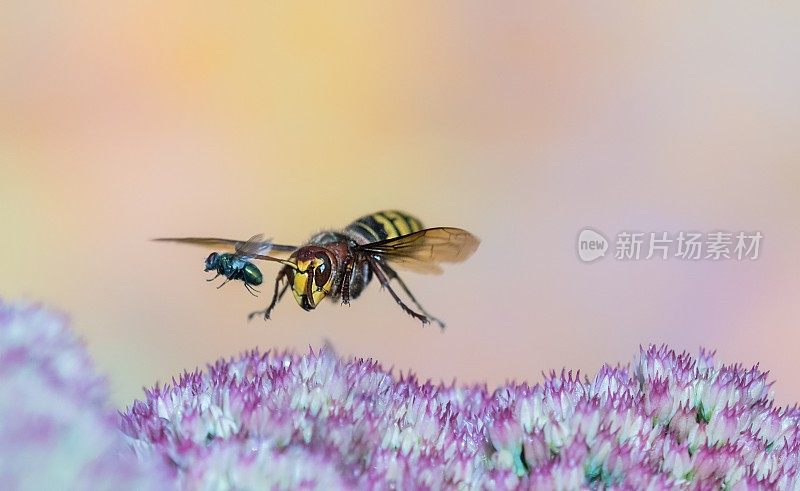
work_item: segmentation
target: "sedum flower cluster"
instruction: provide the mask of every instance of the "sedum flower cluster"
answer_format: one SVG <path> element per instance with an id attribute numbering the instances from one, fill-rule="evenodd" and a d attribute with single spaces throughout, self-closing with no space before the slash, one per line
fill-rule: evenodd
<path id="1" fill-rule="evenodd" d="M 412 375 L 395 376 L 371 360 L 343 361 L 326 349 L 304 355 L 250 352 L 239 358 L 216 362 L 203 372 L 186 373 L 170 385 L 149 390 L 144 401 L 136 401 L 123 416 L 121 428 L 138 455 L 144 459 L 160 456 L 176 468 L 180 487 L 187 489 L 355 489 L 517 489 L 800 489 L 800 410 L 774 408 L 766 372 L 719 364 L 704 350 L 696 358 L 661 347 L 648 347 L 628 367 L 604 367 L 591 379 L 570 372 L 552 373 L 539 385 L 509 385 L 490 392 L 484 387 L 459 387 L 422 383 Z"/>
<path id="2" fill-rule="evenodd" d="M 134 459 L 118 428 L 119 419 L 108 405 L 108 390 L 105 380 L 99 375 L 79 340 L 68 327 L 65 318 L 34 306 L 5 304 L 0 299 L 0 442 L 0 490 L 82 490 L 161 489 L 170 469 L 156 461 L 148 463 Z"/>
<path id="3" fill-rule="evenodd" d="M 643 348 L 628 367 L 603 366 L 592 379 L 570 372 L 550 373 L 540 385 L 511 384 L 489 392 L 485 386 L 462 387 L 421 382 L 413 375 L 394 374 L 371 360 L 343 360 L 329 350 L 297 354 L 252 351 L 234 359 L 218 361 L 205 370 L 186 373 L 170 384 L 153 388 L 120 415 L 108 407 L 108 391 L 79 342 L 60 317 L 34 307 L 0 305 L 0 490 L 107 490 L 414 489 L 800 489 L 800 409 L 774 407 L 766 373 L 737 365 L 721 365 L 705 350 L 695 357 L 660 347 Z"/>

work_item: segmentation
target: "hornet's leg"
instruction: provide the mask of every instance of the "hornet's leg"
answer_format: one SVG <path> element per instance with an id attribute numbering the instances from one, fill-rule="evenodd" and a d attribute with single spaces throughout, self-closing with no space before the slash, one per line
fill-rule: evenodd
<path id="1" fill-rule="evenodd" d="M 270 319 L 270 313 L 288 289 L 289 284 L 288 280 L 281 290 L 280 284 L 286 275 L 286 272 L 283 268 L 276 279 L 273 297 L 271 302 L 265 310 L 251 312 L 248 316 L 248 320 L 252 320 L 253 317 L 259 314 L 263 314 L 265 320 Z"/>
<path id="2" fill-rule="evenodd" d="M 350 286 L 355 262 L 353 257 L 348 257 L 345 261 L 345 265 L 343 273 L 343 277 L 341 289 L 341 296 L 343 305 L 350 305 Z"/>
<path id="3" fill-rule="evenodd" d="M 441 329 L 445 329 L 445 324 L 439 319 L 429 314 L 417 300 L 397 273 L 392 268 L 385 264 L 381 264 L 383 268 L 390 280 L 393 279 L 397 281 L 403 290 L 417 307 L 420 309 L 425 316 L 434 321 L 439 325 Z"/>
<path id="4" fill-rule="evenodd" d="M 378 279 L 382 287 L 386 288 L 400 307 L 409 315 L 419 320 L 424 324 L 430 323 L 429 317 L 416 312 L 406 305 L 392 288 L 380 264 L 374 258 L 368 258 L 368 260 L 372 270 Z"/>

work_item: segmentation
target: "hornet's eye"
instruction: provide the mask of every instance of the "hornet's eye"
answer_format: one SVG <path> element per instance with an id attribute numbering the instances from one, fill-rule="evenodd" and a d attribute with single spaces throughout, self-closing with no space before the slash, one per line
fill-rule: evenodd
<path id="1" fill-rule="evenodd" d="M 318 258 L 322 261 L 320 265 L 316 267 L 314 281 L 318 287 L 322 288 L 327 284 L 330 278 L 332 273 L 330 260 L 326 255 L 319 255 Z"/>

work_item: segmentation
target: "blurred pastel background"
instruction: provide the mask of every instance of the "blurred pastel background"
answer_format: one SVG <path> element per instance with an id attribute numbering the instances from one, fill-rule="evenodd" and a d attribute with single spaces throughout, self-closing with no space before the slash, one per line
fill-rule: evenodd
<path id="1" fill-rule="evenodd" d="M 604 362 L 629 362 L 641 343 L 668 343 L 678 349 L 714 348 L 722 360 L 771 369 L 778 402 L 800 400 L 800 262 L 800 137 L 800 7 L 788 2 L 610 6 L 604 3 L 367 2 L 343 6 L 254 2 L 12 2 L 0 8 L 0 296 L 39 300 L 67 311 L 101 369 L 109 374 L 116 403 L 125 405 L 156 381 L 254 347 L 304 350 L 328 340 L 340 354 L 374 358 L 427 379 L 498 384 L 510 379 L 538 381 L 542 370 L 579 367 L 591 374 Z M 257 300 L 235 283 L 216 291 L 202 270 L 205 250 L 147 241 L 152 237 L 194 235 L 245 238 L 260 231 L 280 242 L 300 243 L 319 228 L 342 227 L 361 214 L 394 207 L 418 215 L 428 225 L 463 226 L 483 240 L 475 257 L 440 276 L 404 275 L 419 300 L 449 324 L 446 332 L 421 327 L 374 286 L 348 309 L 327 303 L 307 314 L 288 296 L 268 323 L 246 321 L 247 312 L 265 307 L 276 268 L 264 263 L 265 291 Z M 618 261 L 608 257 L 588 266 L 577 260 L 575 238 L 586 225 L 612 236 L 619 231 L 758 230 L 765 235 L 757 261 Z"/>

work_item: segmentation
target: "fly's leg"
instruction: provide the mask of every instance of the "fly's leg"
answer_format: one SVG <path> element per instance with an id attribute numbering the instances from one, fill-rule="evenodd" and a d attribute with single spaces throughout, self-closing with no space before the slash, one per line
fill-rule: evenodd
<path id="1" fill-rule="evenodd" d="M 287 290 L 289 285 L 288 280 L 281 290 L 280 284 L 286 275 L 286 270 L 281 270 L 276 279 L 273 297 L 271 302 L 268 307 L 264 310 L 251 312 L 248 316 L 248 320 L 252 320 L 253 317 L 262 313 L 266 321 L 270 318 L 270 314 L 278 302 L 283 296 Z"/>
<path id="2" fill-rule="evenodd" d="M 438 318 L 429 314 L 421 304 L 417 300 L 397 273 L 392 268 L 385 264 L 381 264 L 390 280 L 393 279 L 397 281 L 403 290 L 411 300 L 422 312 L 426 316 L 438 324 L 442 330 L 445 328 L 445 324 Z"/>
<path id="3" fill-rule="evenodd" d="M 211 282 L 215 280 L 216 278 L 220 276 L 220 273 L 218 273 L 213 277 L 211 278 L 206 280 L 207 282 Z"/>
<path id="4" fill-rule="evenodd" d="M 244 283 L 244 285 L 248 292 L 252 295 L 256 297 L 259 296 L 256 294 L 261 292 L 260 291 L 251 285 L 247 283 Z"/>
<path id="5" fill-rule="evenodd" d="M 416 312 L 406 305 L 392 288 L 380 264 L 374 258 L 369 258 L 368 260 L 372 270 L 376 276 L 382 287 L 386 288 L 400 307 L 409 315 L 419 320 L 424 324 L 430 323 L 430 319 L 426 316 Z"/>

